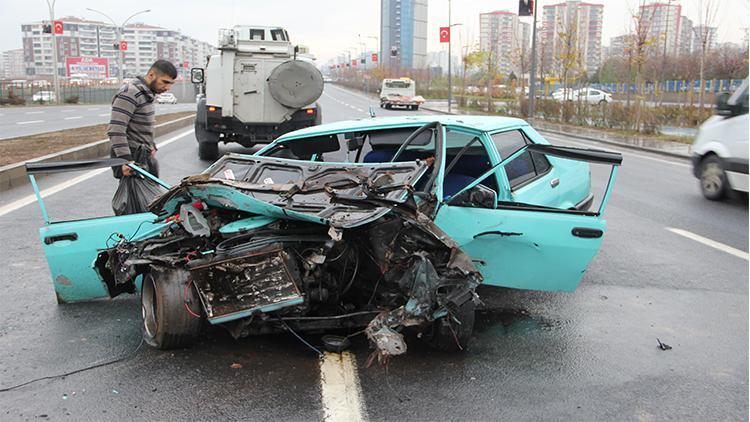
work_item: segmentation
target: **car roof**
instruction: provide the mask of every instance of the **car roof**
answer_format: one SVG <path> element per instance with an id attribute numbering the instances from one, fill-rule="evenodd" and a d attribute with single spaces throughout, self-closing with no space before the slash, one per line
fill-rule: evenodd
<path id="1" fill-rule="evenodd" d="M 519 127 L 529 125 L 526 121 L 518 118 L 495 116 L 461 115 L 416 115 L 414 116 L 380 117 L 341 121 L 313 126 L 290 132 L 278 138 L 278 140 L 283 140 L 329 133 L 408 126 L 422 125 L 436 121 L 447 126 L 472 129 L 489 132 Z"/>

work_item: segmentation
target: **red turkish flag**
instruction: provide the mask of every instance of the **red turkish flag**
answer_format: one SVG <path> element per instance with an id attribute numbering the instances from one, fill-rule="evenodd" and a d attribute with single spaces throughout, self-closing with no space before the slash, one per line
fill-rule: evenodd
<path id="1" fill-rule="evenodd" d="M 450 42 L 450 27 L 440 27 L 440 43 L 446 43 Z"/>
<path id="2" fill-rule="evenodd" d="M 377 62 L 378 60 L 378 55 L 377 53 L 373 53 L 371 59 L 372 62 Z"/>
<path id="3" fill-rule="evenodd" d="M 121 41 L 120 44 L 120 51 L 127 51 L 128 47 L 128 45 L 127 41 Z"/>
<path id="4" fill-rule="evenodd" d="M 54 21 L 53 24 L 53 33 L 56 35 L 62 35 L 63 33 L 64 26 L 63 25 L 63 21 Z"/>

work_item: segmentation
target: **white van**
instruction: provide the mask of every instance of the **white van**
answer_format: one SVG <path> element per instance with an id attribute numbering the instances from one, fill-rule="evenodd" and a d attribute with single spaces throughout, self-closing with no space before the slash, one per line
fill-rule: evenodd
<path id="1" fill-rule="evenodd" d="M 693 145 L 693 153 L 692 158 L 694 175 L 699 179 L 702 192 L 707 199 L 714 200 L 719 200 L 724 198 L 730 190 L 748 192 L 748 155 L 750 124 L 748 117 L 748 79 L 730 96 L 727 92 L 717 97 L 716 114 L 702 124 Z"/>

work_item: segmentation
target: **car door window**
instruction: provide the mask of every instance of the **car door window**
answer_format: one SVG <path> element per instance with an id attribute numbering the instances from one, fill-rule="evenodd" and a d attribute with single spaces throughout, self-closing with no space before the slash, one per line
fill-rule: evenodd
<path id="1" fill-rule="evenodd" d="M 544 155 L 533 152 L 526 152 L 517 157 L 505 166 L 506 173 L 511 190 L 515 189 L 540 176 L 547 173 L 551 167 L 550 163 Z M 502 159 L 508 157 L 525 145 L 531 143 L 525 135 L 519 130 L 512 130 L 510 131 L 493 134 L 492 138 Z"/>
<path id="2" fill-rule="evenodd" d="M 471 133 L 452 130 L 447 130 L 446 136 L 445 173 L 443 179 L 443 196 L 447 198 L 454 195 L 488 171 L 492 166 L 489 155 L 479 136 Z M 498 193 L 498 186 L 494 175 L 483 179 L 480 185 L 494 192 L 495 198 Z"/>

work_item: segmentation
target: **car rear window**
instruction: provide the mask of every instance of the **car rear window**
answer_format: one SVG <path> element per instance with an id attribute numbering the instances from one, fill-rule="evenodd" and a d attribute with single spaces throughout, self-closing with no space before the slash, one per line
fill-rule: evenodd
<path id="1" fill-rule="evenodd" d="M 525 152 L 505 165 L 505 170 L 511 189 L 517 188 L 526 182 L 535 178 L 547 172 L 551 167 L 550 163 L 543 154 L 529 152 Z M 531 143 L 525 135 L 519 130 L 510 131 L 493 134 L 492 138 L 502 159 L 508 157 L 517 151 L 525 145 Z"/>

